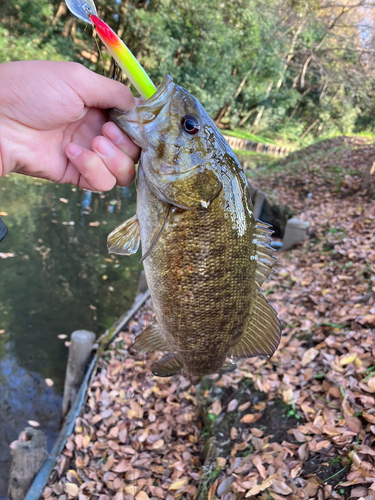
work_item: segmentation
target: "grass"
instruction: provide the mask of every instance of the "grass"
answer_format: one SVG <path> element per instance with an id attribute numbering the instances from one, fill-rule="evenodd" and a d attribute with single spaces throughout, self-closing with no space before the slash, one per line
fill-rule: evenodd
<path id="1" fill-rule="evenodd" d="M 268 166 L 279 159 L 279 157 L 267 154 L 254 152 L 255 151 L 241 150 L 234 150 L 234 154 L 235 153 L 240 163 L 244 169 L 247 175 L 249 171 L 256 171 L 260 168 L 268 168 Z"/>
<path id="2" fill-rule="evenodd" d="M 262 153 L 254 151 L 248 150 L 235 150 L 237 149 L 233 150 L 237 157 L 239 155 L 248 157 L 252 157 L 262 159 L 269 160 L 270 156 L 272 158 L 281 158 L 275 155 L 271 155 L 267 153 Z"/>
<path id="3" fill-rule="evenodd" d="M 271 139 L 253 134 L 248 131 L 244 129 L 236 129 L 232 130 L 223 130 L 222 132 L 226 135 L 228 135 L 236 137 L 243 139 L 266 144 L 274 144 L 274 145 L 278 144 L 278 143 Z"/>

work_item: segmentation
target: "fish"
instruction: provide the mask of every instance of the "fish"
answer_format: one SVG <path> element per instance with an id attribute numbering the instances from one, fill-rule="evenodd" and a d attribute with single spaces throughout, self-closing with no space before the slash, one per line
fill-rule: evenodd
<path id="1" fill-rule="evenodd" d="M 135 254 L 141 244 L 144 269 L 156 317 L 135 339 L 135 348 L 140 352 L 164 351 L 165 355 L 150 368 L 155 376 L 170 376 L 181 372 L 190 376 L 201 376 L 235 369 L 238 360 L 256 356 L 270 358 L 280 342 L 281 328 L 277 313 L 262 293 L 261 286 L 273 270 L 275 260 L 270 242 L 271 227 L 254 218 L 250 194 L 245 174 L 237 158 L 216 126 L 197 99 L 166 75 L 153 96 L 126 113 L 112 109 L 109 116 L 142 149 L 137 176 L 137 213 L 112 231 L 108 238 L 108 252 L 123 255 Z"/>

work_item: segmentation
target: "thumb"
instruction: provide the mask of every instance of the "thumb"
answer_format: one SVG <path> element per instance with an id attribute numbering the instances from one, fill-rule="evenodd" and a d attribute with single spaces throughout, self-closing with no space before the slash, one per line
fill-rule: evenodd
<path id="1" fill-rule="evenodd" d="M 87 107 L 93 107 L 102 109 L 115 108 L 123 111 L 127 111 L 136 105 L 136 101 L 129 88 L 119 82 L 97 74 L 82 66 L 77 64 L 76 71 L 77 85 L 74 89 Z"/>

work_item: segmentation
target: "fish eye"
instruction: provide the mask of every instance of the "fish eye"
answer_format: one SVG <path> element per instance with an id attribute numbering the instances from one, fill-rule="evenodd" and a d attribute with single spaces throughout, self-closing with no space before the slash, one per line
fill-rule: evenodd
<path id="1" fill-rule="evenodd" d="M 195 135 L 199 130 L 200 128 L 200 124 L 197 118 L 192 116 L 187 115 L 182 118 L 181 123 L 183 128 L 187 133 L 191 135 Z"/>

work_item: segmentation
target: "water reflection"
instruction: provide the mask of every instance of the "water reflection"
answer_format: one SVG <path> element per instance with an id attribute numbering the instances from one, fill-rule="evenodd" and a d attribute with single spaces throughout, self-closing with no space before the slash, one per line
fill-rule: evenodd
<path id="1" fill-rule="evenodd" d="M 0 382 L 1 386 L 0 397 L 0 416 L 1 420 L 0 429 L 0 500 L 4 499 L 7 493 L 9 469 L 11 461 L 9 444 L 17 438 L 19 434 L 27 425 L 27 420 L 34 420 L 39 422 L 47 437 L 48 450 L 50 451 L 58 434 L 61 404 L 61 396 L 57 395 L 53 387 L 48 387 L 39 374 L 27 371 L 20 367 L 13 353 L 14 343 L 9 341 L 6 347 L 7 353 L 0 361 Z"/>
<path id="2" fill-rule="evenodd" d="M 67 355 L 66 342 L 57 336 L 68 335 L 75 329 L 85 328 L 100 334 L 113 323 L 115 319 L 130 307 L 136 292 L 140 269 L 139 256 L 118 258 L 108 255 L 106 248 L 107 234 L 117 225 L 135 214 L 135 189 L 117 187 L 107 193 L 93 193 L 66 185 L 59 185 L 17 175 L 0 179 L 0 213 L 9 229 L 8 235 L 0 244 L 0 259 L 0 363 L 7 359 L 7 345 L 13 345 L 12 363 L 33 377 L 38 373 L 42 379 L 50 378 L 55 382 L 54 389 L 60 395 L 62 391 Z M 11 402 L 2 412 L 0 423 L 0 436 L 5 427 L 16 429 L 12 423 L 12 407 L 15 403 Z M 0 393 L 5 394 L 13 383 L 14 373 L 2 372 L 0 379 Z M 18 404 L 21 412 L 23 405 L 27 413 L 27 396 L 21 383 L 18 388 Z M 0 455 L 9 444 L 9 438 L 0 441 Z"/>
<path id="3" fill-rule="evenodd" d="M 69 335 L 74 329 L 85 328 L 99 334 L 112 324 L 114 320 L 130 306 L 135 294 L 140 269 L 139 256 L 119 259 L 107 253 L 106 246 L 107 234 L 117 225 L 135 213 L 135 189 L 117 187 L 107 193 L 93 193 L 66 185 L 60 186 L 15 175 L 0 180 L 0 210 L 8 214 L 5 218 L 10 233 L 1 244 L 0 253 L 13 253 L 14 257 L 0 260 L 0 331 L 6 330 L 0 337 L 0 359 L 6 342 L 14 340 L 16 353 L 22 366 L 54 380 L 58 390 L 62 388 L 67 350 L 59 335 Z"/>

